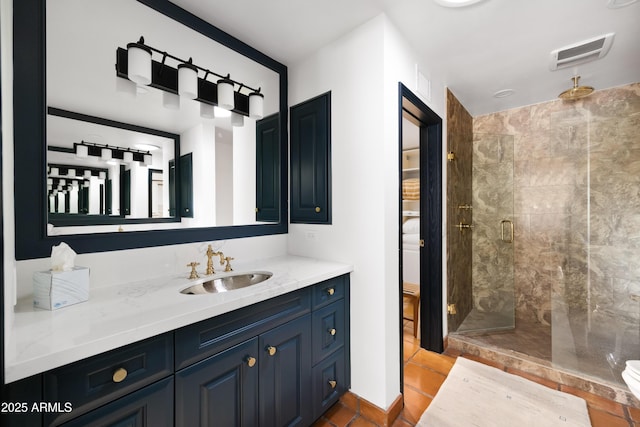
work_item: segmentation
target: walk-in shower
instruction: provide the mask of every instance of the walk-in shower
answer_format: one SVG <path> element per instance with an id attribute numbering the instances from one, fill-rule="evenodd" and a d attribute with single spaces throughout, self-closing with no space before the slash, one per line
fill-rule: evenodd
<path id="1" fill-rule="evenodd" d="M 472 309 L 452 336 L 472 336 L 474 340 L 542 360 L 552 367 L 602 382 L 625 387 L 620 374 L 628 359 L 640 359 L 640 83 L 596 92 L 588 97 L 571 103 L 555 101 L 474 118 L 473 123 L 472 228 Z"/>

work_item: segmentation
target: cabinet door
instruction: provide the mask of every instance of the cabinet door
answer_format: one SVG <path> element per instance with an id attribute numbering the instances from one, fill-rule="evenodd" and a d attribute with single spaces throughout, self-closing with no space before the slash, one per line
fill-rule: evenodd
<path id="1" fill-rule="evenodd" d="M 280 148 L 279 125 L 279 116 L 277 114 L 256 122 L 256 221 L 273 222 L 279 221 L 280 205 Z"/>
<path id="2" fill-rule="evenodd" d="M 330 158 L 330 92 L 293 107 L 290 112 L 291 122 L 290 157 L 291 177 L 291 202 L 290 222 L 295 223 L 331 223 L 331 181 Z"/>
<path id="3" fill-rule="evenodd" d="M 192 153 L 188 153 L 180 157 L 180 197 L 181 205 L 180 203 L 181 217 L 194 218 L 193 207 L 193 162 Z"/>
<path id="4" fill-rule="evenodd" d="M 312 340 L 313 363 L 315 364 L 319 362 L 330 354 L 339 349 L 344 345 L 347 332 L 345 329 L 345 317 L 344 300 L 339 300 L 314 312 L 312 316 Z"/>
<path id="5" fill-rule="evenodd" d="M 343 348 L 327 358 L 313 368 L 313 392 L 314 418 L 317 419 L 333 405 L 338 401 L 339 397 L 345 393 L 348 389 L 348 385 L 345 350 Z"/>
<path id="6" fill-rule="evenodd" d="M 173 426 L 173 397 L 174 381 L 173 377 L 169 377 L 110 403 L 71 421 L 62 425 L 65 427 L 168 427 Z"/>
<path id="7" fill-rule="evenodd" d="M 252 427 L 257 425 L 258 403 L 258 338 L 253 338 L 195 364 L 176 373 L 176 427 L 215 426 L 227 426 L 231 427 L 242 426 Z"/>
<path id="8" fill-rule="evenodd" d="M 311 390 L 310 315 L 306 315 L 276 328 L 260 336 L 260 427 L 299 426 L 308 425 L 312 422 Z"/>

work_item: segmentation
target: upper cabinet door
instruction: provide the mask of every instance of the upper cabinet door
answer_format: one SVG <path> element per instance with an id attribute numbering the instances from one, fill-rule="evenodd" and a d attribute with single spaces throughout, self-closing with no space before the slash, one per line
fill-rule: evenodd
<path id="1" fill-rule="evenodd" d="M 256 213 L 256 221 L 271 222 L 276 222 L 280 220 L 280 148 L 279 125 L 279 115 L 275 114 L 256 123 Z"/>
<path id="2" fill-rule="evenodd" d="M 290 152 L 291 178 L 290 223 L 310 223 L 331 224 L 331 175 L 330 152 L 330 91 L 320 96 L 290 108 L 291 129 Z"/>

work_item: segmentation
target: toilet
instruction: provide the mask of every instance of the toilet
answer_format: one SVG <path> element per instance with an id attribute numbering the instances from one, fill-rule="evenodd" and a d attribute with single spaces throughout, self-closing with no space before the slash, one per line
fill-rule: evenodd
<path id="1" fill-rule="evenodd" d="M 626 363 L 626 369 L 622 372 L 622 376 L 627 385 L 630 390 L 636 397 L 636 398 L 640 399 L 640 360 L 627 360 Z"/>

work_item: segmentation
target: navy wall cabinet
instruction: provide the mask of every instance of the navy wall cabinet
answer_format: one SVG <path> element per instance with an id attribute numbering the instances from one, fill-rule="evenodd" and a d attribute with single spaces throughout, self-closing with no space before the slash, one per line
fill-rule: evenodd
<path id="1" fill-rule="evenodd" d="M 61 410 L 42 413 L 3 414 L 2 426 L 125 426 L 145 427 L 248 426 L 252 427 L 309 426 L 350 388 L 349 335 L 349 275 L 344 275 L 258 303 L 61 367 L 2 387 L 3 403 L 12 400 L 27 402 L 61 402 Z"/>
<path id="2" fill-rule="evenodd" d="M 291 128 L 290 147 L 291 186 L 290 211 L 290 223 L 308 223 L 331 224 L 331 172 L 330 137 L 331 133 L 330 124 L 330 92 L 318 97 L 292 107 L 290 111 Z"/>

